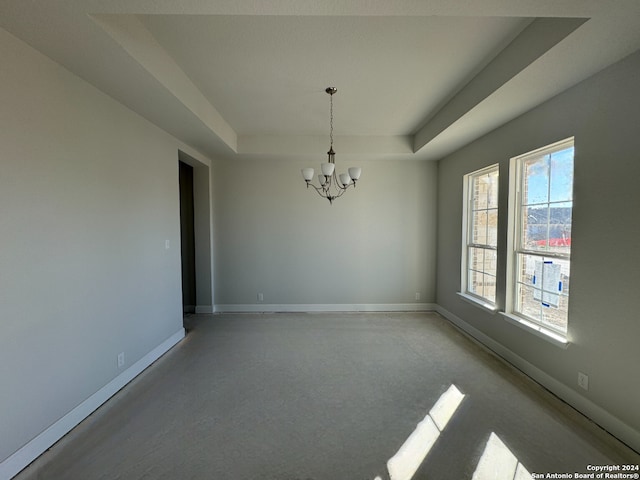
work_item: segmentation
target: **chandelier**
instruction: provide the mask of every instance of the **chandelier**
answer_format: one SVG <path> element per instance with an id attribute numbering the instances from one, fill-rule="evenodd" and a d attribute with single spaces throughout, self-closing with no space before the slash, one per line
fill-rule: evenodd
<path id="1" fill-rule="evenodd" d="M 351 186 L 355 187 L 357 181 L 361 174 L 361 167 L 352 167 L 348 169 L 348 173 L 337 174 L 335 170 L 335 153 L 333 149 L 333 96 L 338 90 L 334 87 L 329 87 L 325 90 L 330 96 L 330 148 L 327 153 L 329 162 L 321 164 L 321 174 L 318 175 L 319 187 L 310 182 L 314 179 L 314 168 L 303 168 L 301 171 L 307 187 L 312 186 L 320 196 L 329 200 L 330 204 L 337 198 L 343 195 L 346 190 Z"/>

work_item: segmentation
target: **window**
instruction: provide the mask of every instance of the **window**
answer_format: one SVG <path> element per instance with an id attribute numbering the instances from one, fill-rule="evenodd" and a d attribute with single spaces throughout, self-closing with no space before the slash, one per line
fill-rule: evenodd
<path id="1" fill-rule="evenodd" d="M 463 248 L 462 257 L 462 294 L 490 308 L 495 307 L 496 301 L 497 240 L 498 208 L 498 184 L 499 168 L 497 164 L 464 176 Z"/>
<path id="2" fill-rule="evenodd" d="M 540 332 L 566 339 L 570 282 L 570 261 L 572 237 L 571 232 L 573 197 L 574 142 L 572 138 L 511 159 L 511 165 L 509 218 L 510 216 L 507 269 L 507 299 L 506 312 L 530 324 Z"/>

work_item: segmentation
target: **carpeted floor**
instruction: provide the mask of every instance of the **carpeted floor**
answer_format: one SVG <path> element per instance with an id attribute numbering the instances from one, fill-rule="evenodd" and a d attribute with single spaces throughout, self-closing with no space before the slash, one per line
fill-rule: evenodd
<path id="1" fill-rule="evenodd" d="M 191 315 L 184 320 L 189 333 L 186 338 L 20 474 L 15 479 L 77 480 L 108 479 L 322 480 L 388 480 L 387 463 L 451 384 L 466 396 L 412 478 L 443 480 L 472 478 L 493 432 L 530 473 L 587 472 L 587 465 L 640 464 L 639 456 L 535 383 L 480 348 L 435 313 L 267 314 Z"/>

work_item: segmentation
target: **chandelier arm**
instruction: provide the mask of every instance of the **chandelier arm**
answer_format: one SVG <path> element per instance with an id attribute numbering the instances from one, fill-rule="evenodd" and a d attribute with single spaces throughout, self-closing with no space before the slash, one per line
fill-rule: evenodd
<path id="1" fill-rule="evenodd" d="M 337 198 L 343 195 L 347 188 L 343 187 L 342 186 L 338 184 L 338 188 L 336 198 Z"/>
<path id="2" fill-rule="evenodd" d="M 312 187 L 316 191 L 320 197 L 328 199 L 332 203 L 334 199 L 341 197 L 348 188 L 354 184 L 351 183 L 345 187 L 340 186 L 339 182 L 335 182 L 336 191 L 335 195 L 331 195 L 331 189 L 332 179 L 330 175 L 329 179 L 325 185 L 319 187 L 314 184 L 310 182 L 306 185 Z"/>
<path id="3" fill-rule="evenodd" d="M 321 197 L 326 198 L 327 198 L 325 194 L 324 196 L 324 187 L 318 187 L 312 183 L 308 183 L 307 185 L 313 187 L 313 188 Z"/>
<path id="4" fill-rule="evenodd" d="M 324 195 L 327 199 L 329 195 L 331 187 L 331 176 L 327 177 L 329 178 L 324 177 L 326 178 L 326 182 L 322 187 L 322 189 L 325 195 Z"/>
<path id="5" fill-rule="evenodd" d="M 352 182 L 350 183 L 345 187 L 344 188 L 343 190 L 345 191 L 349 188 L 353 186 L 353 183 Z"/>
<path id="6" fill-rule="evenodd" d="M 341 188 L 337 175 L 337 172 L 335 168 L 332 176 L 335 184 L 335 185 L 338 190 L 338 192 Z"/>

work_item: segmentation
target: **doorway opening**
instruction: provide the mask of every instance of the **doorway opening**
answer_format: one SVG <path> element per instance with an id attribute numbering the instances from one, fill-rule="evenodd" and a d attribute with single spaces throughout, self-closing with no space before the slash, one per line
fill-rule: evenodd
<path id="1" fill-rule="evenodd" d="M 195 239 L 193 175 L 193 167 L 179 160 L 180 218 L 182 278 L 182 294 L 183 314 L 195 313 L 196 309 Z"/>
<path id="2" fill-rule="evenodd" d="M 213 271 L 211 189 L 210 166 L 179 150 L 178 159 L 180 210 L 181 257 L 183 318 L 194 313 L 213 313 L 213 284 L 212 275 Z"/>

